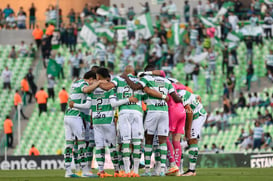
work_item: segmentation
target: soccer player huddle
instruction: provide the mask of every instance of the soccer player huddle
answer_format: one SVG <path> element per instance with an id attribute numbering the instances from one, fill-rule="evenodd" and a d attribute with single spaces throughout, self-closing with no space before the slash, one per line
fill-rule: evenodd
<path id="1" fill-rule="evenodd" d="M 187 88 L 176 80 L 171 78 L 166 78 L 164 71 L 158 70 L 152 65 L 147 65 L 144 72 L 139 72 L 136 77 L 133 67 L 129 65 L 125 69 L 123 74 L 112 79 L 107 68 L 93 68 L 85 74 L 83 78 L 74 82 L 71 87 L 69 107 L 65 113 L 64 119 L 66 144 L 64 157 L 66 170 L 65 177 L 121 177 L 158 176 L 196 176 L 195 170 L 198 154 L 198 140 L 201 135 L 201 129 L 206 119 L 207 114 L 201 103 L 201 97 L 190 92 Z M 183 173 L 183 156 L 180 142 L 182 135 L 185 135 L 189 148 L 189 167 L 187 172 Z M 107 174 L 104 169 L 105 153 L 105 148 L 109 149 L 111 158 L 114 168 L 114 175 Z M 98 173 L 94 175 L 91 171 L 91 167 L 94 148 L 95 150 L 95 155 L 98 166 Z M 139 167 L 142 150 L 144 150 L 145 170 L 144 174 L 139 174 Z M 153 171 L 151 171 L 151 158 L 154 151 L 155 161 Z M 73 156 L 76 168 L 76 172 L 74 175 L 71 166 Z M 168 169 L 166 164 L 168 158 Z"/>

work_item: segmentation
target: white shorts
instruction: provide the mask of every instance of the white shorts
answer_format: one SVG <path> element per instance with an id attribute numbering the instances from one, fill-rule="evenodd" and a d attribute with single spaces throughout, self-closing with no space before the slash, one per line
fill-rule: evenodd
<path id="1" fill-rule="evenodd" d="M 111 145 L 115 146 L 116 144 L 116 132 L 115 123 L 110 123 L 112 124 L 103 124 L 101 125 L 97 124 L 93 125 L 94 129 L 94 134 L 96 148 L 97 147 L 113 146 Z"/>
<path id="2" fill-rule="evenodd" d="M 120 134 L 121 142 L 128 141 L 129 141 L 132 139 L 143 139 L 144 135 L 143 120 L 143 116 L 142 114 L 135 111 L 130 112 L 132 113 L 126 113 L 120 112 L 119 116 L 118 125 L 119 132 Z"/>
<path id="3" fill-rule="evenodd" d="M 75 138 L 76 136 L 78 140 L 85 140 L 85 130 L 82 118 L 78 116 L 66 116 L 64 117 L 65 133 L 65 139 L 68 140 L 75 140 Z"/>
<path id="4" fill-rule="evenodd" d="M 91 129 L 90 126 L 90 122 L 86 121 L 85 122 L 86 126 L 85 137 L 85 141 L 94 141 L 94 129 Z"/>
<path id="5" fill-rule="evenodd" d="M 169 132 L 169 121 L 168 112 L 161 112 L 157 111 L 151 112 L 148 111 L 145 120 L 144 127 L 147 132 L 148 135 L 154 135 L 157 133 L 158 136 L 168 136 Z"/>
<path id="6" fill-rule="evenodd" d="M 205 123 L 207 115 L 205 114 L 206 115 L 201 115 L 196 119 L 193 120 L 191 130 L 191 139 L 200 139 L 201 137 L 201 131 L 204 123 Z"/>

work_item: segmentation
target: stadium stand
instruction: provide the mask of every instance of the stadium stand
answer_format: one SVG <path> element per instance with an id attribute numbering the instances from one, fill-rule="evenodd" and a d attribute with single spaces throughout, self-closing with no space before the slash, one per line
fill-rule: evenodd
<path id="1" fill-rule="evenodd" d="M 6 67 L 4 66 L 8 66 L 12 73 L 12 77 L 11 84 L 12 90 L 19 89 L 20 89 L 21 85 L 21 81 L 28 71 L 32 63 L 33 59 L 34 58 L 26 57 L 19 57 L 16 59 L 7 58 L 11 49 L 11 46 L 4 46 L 0 45 L 0 73 Z M 3 83 L 1 78 L 0 80 L 0 100 L 1 98 L 0 106 L 1 110 L 2 110 L 0 114 L 0 131 L 2 131 L 3 127 L 3 122 L 6 116 L 9 115 L 13 107 L 13 100 L 14 92 L 6 89 L 3 89 Z"/>

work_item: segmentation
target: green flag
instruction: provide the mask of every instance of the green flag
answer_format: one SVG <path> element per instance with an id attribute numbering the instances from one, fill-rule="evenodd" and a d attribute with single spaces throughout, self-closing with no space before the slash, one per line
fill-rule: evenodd
<path id="1" fill-rule="evenodd" d="M 48 64 L 47 68 L 47 72 L 48 76 L 50 74 L 55 77 L 56 77 L 58 76 L 61 69 L 61 67 L 55 60 L 51 59 L 50 58 Z"/>

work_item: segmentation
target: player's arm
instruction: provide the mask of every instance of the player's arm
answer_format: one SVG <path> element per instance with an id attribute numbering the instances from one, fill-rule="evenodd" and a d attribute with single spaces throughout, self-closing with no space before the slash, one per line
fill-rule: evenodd
<path id="1" fill-rule="evenodd" d="M 164 71 L 162 70 L 153 70 L 153 71 L 139 72 L 137 76 L 140 77 L 141 77 L 145 75 L 156 75 L 157 76 L 166 77 L 166 75 Z"/>
<path id="2" fill-rule="evenodd" d="M 169 100 L 169 99 L 168 95 L 161 94 L 161 93 L 148 87 L 144 87 L 143 91 L 153 97 L 160 98 L 158 99 L 163 99 L 167 101 Z"/>
<path id="3" fill-rule="evenodd" d="M 185 135 L 188 141 L 190 138 L 190 133 L 192 124 L 193 116 L 193 112 L 190 106 L 191 105 L 187 105 L 185 106 L 186 116 L 185 130 L 186 134 Z"/>
<path id="4" fill-rule="evenodd" d="M 99 85 L 100 88 L 107 91 L 110 90 L 115 87 L 115 84 L 113 82 L 109 82 L 107 83 L 103 83 Z"/>
<path id="5" fill-rule="evenodd" d="M 173 92 L 170 94 L 173 99 L 176 103 L 183 103 L 182 99 L 174 92 Z"/>
<path id="6" fill-rule="evenodd" d="M 72 101 L 69 102 L 69 107 L 72 108 L 85 109 L 89 109 L 91 107 L 92 103 L 90 99 L 87 99 L 85 103 L 83 104 L 79 104 L 75 103 Z"/>
<path id="7" fill-rule="evenodd" d="M 130 78 L 126 75 L 123 75 L 120 77 L 124 78 L 127 83 L 130 87 L 132 89 L 135 91 L 135 90 L 139 90 L 143 89 L 143 86 L 139 83 L 135 83 L 129 79 Z"/>
<path id="8" fill-rule="evenodd" d="M 132 96 L 129 98 L 118 100 L 114 97 L 110 99 L 110 102 L 111 106 L 115 108 L 116 107 L 126 104 L 130 102 L 133 103 L 137 103 L 138 101 L 138 99 L 136 97 Z"/>
<path id="9" fill-rule="evenodd" d="M 102 80 L 98 80 L 100 81 L 96 81 L 91 84 L 91 85 L 83 87 L 82 90 L 84 93 L 90 93 L 95 89 L 102 83 L 106 83 L 108 81 Z"/>

